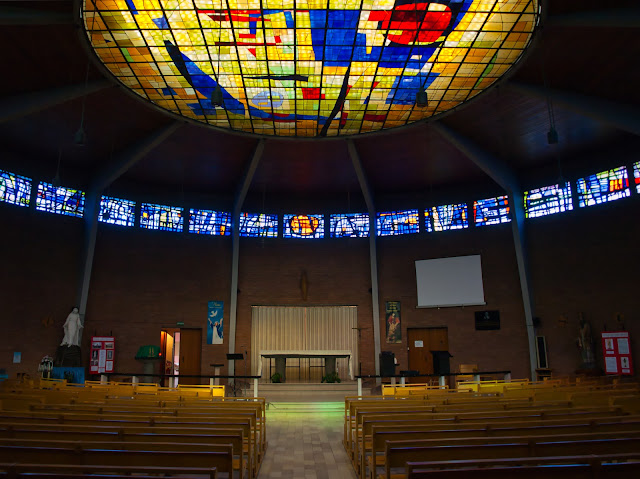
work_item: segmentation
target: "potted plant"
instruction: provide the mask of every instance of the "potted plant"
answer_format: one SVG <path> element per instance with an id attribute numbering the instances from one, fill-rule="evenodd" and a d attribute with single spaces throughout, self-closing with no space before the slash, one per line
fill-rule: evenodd
<path id="1" fill-rule="evenodd" d="M 283 383 L 282 376 L 278 371 L 271 376 L 271 382 L 274 383 Z"/>
<path id="2" fill-rule="evenodd" d="M 334 372 L 322 377 L 322 382 L 325 383 L 323 382 L 330 383 L 340 383 L 341 381 L 339 377 L 337 372 Z"/>

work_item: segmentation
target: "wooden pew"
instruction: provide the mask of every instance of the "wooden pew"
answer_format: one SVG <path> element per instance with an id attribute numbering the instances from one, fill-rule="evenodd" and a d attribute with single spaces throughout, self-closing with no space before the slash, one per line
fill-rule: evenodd
<path id="1" fill-rule="evenodd" d="M 455 434 L 461 431 L 385 431 L 379 432 L 374 436 L 373 455 L 368 457 L 369 477 L 376 478 L 380 469 L 386 467 L 386 458 L 385 453 L 387 444 L 392 443 L 396 447 L 421 447 L 425 446 L 436 447 L 500 444 L 526 441 L 529 445 L 547 441 L 580 441 L 616 439 L 620 437 L 640 439 L 640 429 L 622 431 L 600 431 L 565 434 L 561 432 L 554 434 L 543 433 L 535 430 L 515 436 L 484 436 L 477 431 L 471 431 L 469 436 Z"/>
<path id="2" fill-rule="evenodd" d="M 615 454 L 609 455 L 568 456 L 477 460 L 464 460 L 448 462 L 441 461 L 425 462 L 407 462 L 406 467 L 406 477 L 412 479 L 509 479 L 517 477 L 519 479 L 538 479 L 542 477 L 546 479 L 627 479 L 633 477 L 637 477 L 640 472 L 640 454 Z"/>
<path id="3" fill-rule="evenodd" d="M 446 445 L 420 445 L 426 441 L 416 441 L 410 444 L 402 441 L 391 441 L 386 443 L 385 455 L 386 457 L 385 474 L 377 477 L 394 478 L 404 478 L 406 474 L 391 474 L 394 469 L 404 469 L 407 462 L 429 461 L 437 459 L 441 461 L 454 461 L 464 459 L 485 459 L 572 455 L 636 453 L 640 450 L 640 438 L 623 438 L 574 440 L 560 441 L 548 438 L 537 441 L 531 438 L 517 438 L 509 439 L 503 443 Z"/>
<path id="4" fill-rule="evenodd" d="M 161 467 L 155 466 L 119 466 L 100 464 L 85 464 L 81 465 L 29 463 L 18 464 L 14 462 L 0 463 L 0 471 L 10 477 L 15 474 L 19 477 L 24 474 L 33 479 L 33 474 L 58 474 L 62 477 L 87 477 L 93 478 L 95 474 L 107 475 L 115 477 L 130 477 L 133 473 L 137 479 L 141 477 L 152 477 L 156 479 L 160 475 L 177 479 L 186 476 L 190 478 L 197 477 L 212 479 L 217 479 L 217 472 L 215 468 L 182 467 L 168 466 Z"/>
<path id="5" fill-rule="evenodd" d="M 105 464 L 128 467 L 134 466 L 175 467 L 186 466 L 204 468 L 216 468 L 218 475 L 231 478 L 233 474 L 233 460 L 231 444 L 225 451 L 166 451 L 159 454 L 155 451 L 144 451 L 116 449 L 107 450 L 103 449 L 87 449 L 80 446 L 68 448 L 64 447 L 49 448 L 43 447 L 11 446 L 0 446 L 0 462 L 4 463 L 31 464 L 37 463 L 66 465 L 71 464 L 81 465 L 88 464 Z"/>

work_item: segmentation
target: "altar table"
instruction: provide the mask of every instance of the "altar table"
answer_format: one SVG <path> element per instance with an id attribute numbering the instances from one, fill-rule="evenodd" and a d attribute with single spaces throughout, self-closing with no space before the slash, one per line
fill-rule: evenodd
<path id="1" fill-rule="evenodd" d="M 348 358 L 349 379 L 354 380 L 352 360 L 352 354 L 350 350 L 283 350 L 279 351 L 271 350 L 264 350 L 259 353 L 261 358 L 259 363 L 258 376 L 262 376 L 262 358 L 275 358 L 276 362 L 276 372 L 280 374 L 284 380 L 286 376 L 286 358 L 324 358 L 325 366 L 325 376 L 336 372 L 336 358 Z"/>

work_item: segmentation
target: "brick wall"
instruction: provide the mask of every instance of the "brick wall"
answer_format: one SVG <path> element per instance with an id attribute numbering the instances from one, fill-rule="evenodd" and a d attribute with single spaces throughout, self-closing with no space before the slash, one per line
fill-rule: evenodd
<path id="1" fill-rule="evenodd" d="M 466 230 L 378 239 L 378 251 L 381 349 L 394 351 L 402 369 L 407 368 L 407 327 L 447 326 L 453 367 L 460 363 L 478 363 L 482 369 L 511 369 L 515 378 L 528 376 L 528 349 L 520 287 L 510 224 Z M 224 300 L 225 334 L 228 338 L 231 251 L 231 239 L 137 230 L 100 225 L 83 342 L 86 362 L 91 334 L 114 334 L 117 341 L 116 362 L 118 371 L 142 372 L 142 365 L 133 359 L 139 345 L 159 344 L 160 330 L 183 321 L 185 327 L 203 327 L 202 373 L 211 372 L 210 363 L 224 363 L 228 345 L 205 345 L 207 300 Z M 592 322 L 595 337 L 606 326 L 614 330 L 614 314 L 621 313 L 632 336 L 635 360 L 640 360 L 640 331 L 636 309 L 639 228 L 637 196 L 617 203 L 527 221 L 527 232 L 536 315 L 542 319 L 538 333 L 547 337 L 550 366 L 559 374 L 572 374 L 580 363 L 575 343 L 579 311 Z M 5 339 L 0 348 L 0 364 L 11 376 L 20 371 L 36 374 L 37 365 L 44 354 L 53 354 L 62 337 L 62 324 L 75 302 L 82 243 L 82 221 L 0 205 L 0 217 L 6 227 L 0 237 L 3 254 L 2 311 Z M 242 239 L 240 246 L 236 351 L 250 351 L 251 305 L 356 305 L 361 329 L 360 354 L 363 375 L 374 372 L 374 357 L 368 239 L 311 241 L 272 239 Z M 416 309 L 415 260 L 470 254 L 482 254 L 486 307 Z M 384 304 L 390 300 L 402 302 L 402 345 L 386 345 L 384 338 Z M 474 312 L 479 309 L 499 309 L 502 329 L 495 331 L 475 331 Z M 308 278 L 308 298 L 304 302 L 299 284 L 303 270 Z M 13 351 L 22 351 L 22 365 L 12 365 Z M 559 320 L 561 313 L 568 317 L 566 325 Z M 53 325 L 45 326 L 47 316 L 53 319 Z"/>

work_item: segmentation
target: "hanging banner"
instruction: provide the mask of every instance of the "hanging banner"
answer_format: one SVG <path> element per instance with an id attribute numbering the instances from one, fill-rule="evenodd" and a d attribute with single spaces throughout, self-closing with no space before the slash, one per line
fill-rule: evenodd
<path id="1" fill-rule="evenodd" d="M 223 344 L 223 301 L 209 301 L 208 304 L 207 327 L 207 344 Z"/>
<path id="2" fill-rule="evenodd" d="M 386 343 L 401 343 L 401 316 L 400 318 L 401 308 L 400 301 L 389 301 L 385 303 L 386 305 L 385 317 L 386 319 Z"/>

